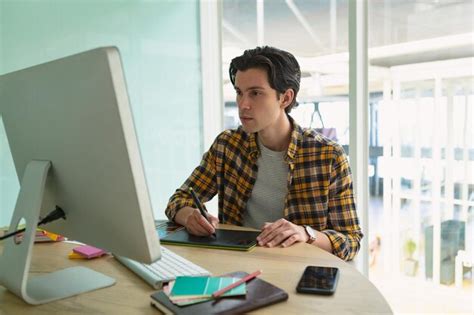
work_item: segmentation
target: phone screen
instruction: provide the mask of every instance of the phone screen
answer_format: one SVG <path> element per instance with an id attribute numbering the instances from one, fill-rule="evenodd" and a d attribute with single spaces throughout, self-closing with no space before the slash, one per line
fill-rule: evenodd
<path id="1" fill-rule="evenodd" d="M 297 292 L 305 293 L 326 294 L 333 294 L 335 291 L 339 275 L 339 269 L 332 267 L 308 266 L 305 270 L 298 284 L 297 288 Z"/>

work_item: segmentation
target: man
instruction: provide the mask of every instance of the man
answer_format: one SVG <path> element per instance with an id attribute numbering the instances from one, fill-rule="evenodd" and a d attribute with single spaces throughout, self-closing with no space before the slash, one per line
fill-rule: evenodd
<path id="1" fill-rule="evenodd" d="M 351 260 L 359 250 L 362 236 L 355 207 L 349 164 L 341 146 L 310 129 L 303 129 L 288 115 L 296 103 L 296 96 L 299 90 L 301 73 L 298 63 L 292 54 L 272 47 L 257 47 L 232 60 L 229 71 L 231 81 L 234 85 L 241 124 L 237 130 L 226 130 L 217 137 L 211 147 L 204 155 L 200 164 L 170 199 L 166 211 L 168 218 L 186 227 L 189 233 L 202 236 L 214 233 L 218 222 L 262 229 L 257 239 L 259 245 L 269 247 L 286 247 L 298 242 L 306 242 L 332 253 L 345 260 Z M 207 221 L 195 207 L 189 191 L 190 186 L 203 202 L 210 200 L 217 193 L 219 198 L 219 219 L 209 214 Z"/>

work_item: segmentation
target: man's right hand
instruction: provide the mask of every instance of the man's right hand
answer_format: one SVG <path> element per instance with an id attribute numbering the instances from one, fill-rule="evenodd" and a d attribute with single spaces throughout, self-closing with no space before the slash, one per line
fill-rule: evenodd
<path id="1" fill-rule="evenodd" d="M 179 224 L 183 225 L 191 235 L 192 234 L 198 236 L 208 236 L 214 233 L 217 226 L 219 222 L 218 218 L 215 217 L 208 213 L 207 213 L 210 223 L 203 217 L 198 209 L 190 207 L 184 207 L 178 211 L 175 217 L 175 221 Z"/>

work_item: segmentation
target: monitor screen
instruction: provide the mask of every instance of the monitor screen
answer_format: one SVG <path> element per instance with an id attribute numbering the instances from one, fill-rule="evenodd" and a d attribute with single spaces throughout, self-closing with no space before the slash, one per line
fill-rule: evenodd
<path id="1" fill-rule="evenodd" d="M 46 182 L 40 215 L 44 216 L 58 205 L 66 212 L 66 220 L 58 220 L 43 227 L 48 230 L 99 248 L 146 263 L 150 263 L 160 258 L 160 248 L 137 139 L 119 52 L 114 46 L 96 49 L 0 76 L 0 110 L 20 185 L 27 165 L 33 160 L 50 161 L 51 165 Z"/>

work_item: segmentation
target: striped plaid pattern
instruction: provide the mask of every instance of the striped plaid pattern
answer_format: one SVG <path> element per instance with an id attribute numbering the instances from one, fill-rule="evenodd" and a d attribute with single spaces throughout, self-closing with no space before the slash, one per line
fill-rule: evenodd
<path id="1" fill-rule="evenodd" d="M 284 218 L 292 223 L 300 225 L 309 225 L 328 236 L 332 244 L 334 254 L 345 260 L 352 260 L 360 248 L 360 241 L 363 236 L 360 228 L 355 206 L 350 169 L 346 156 L 341 146 L 311 129 L 303 129 L 290 118 L 293 128 L 290 145 L 285 159 L 289 166 L 288 181 L 288 194 L 285 201 Z M 219 135 L 204 156 L 200 164 L 180 188 L 171 196 L 165 213 L 172 221 L 178 210 L 186 206 L 194 206 L 191 195 L 187 191 L 191 187 L 205 203 L 217 194 L 219 198 L 219 219 L 221 223 L 242 225 L 244 212 L 256 180 L 257 170 L 256 163 L 260 153 L 256 140 L 256 134 L 248 134 L 240 127 L 236 130 L 226 130 Z"/>

